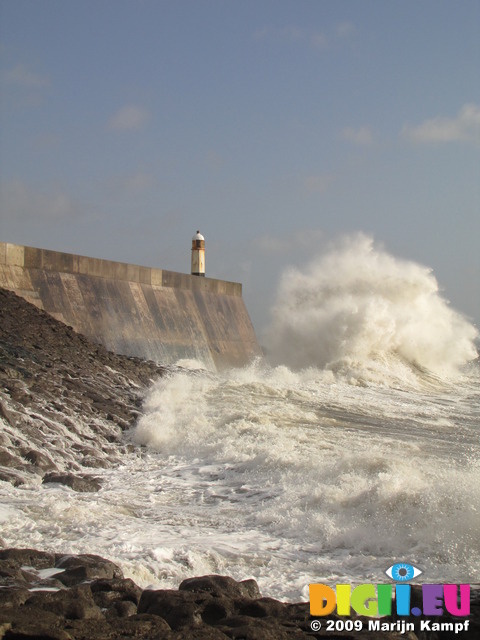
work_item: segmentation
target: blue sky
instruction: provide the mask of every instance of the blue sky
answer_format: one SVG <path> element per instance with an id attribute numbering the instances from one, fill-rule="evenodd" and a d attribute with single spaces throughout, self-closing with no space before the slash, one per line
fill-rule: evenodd
<path id="1" fill-rule="evenodd" d="M 245 300 L 256 329 L 260 335 L 283 268 L 288 265 L 302 265 L 334 239 L 360 231 L 369 234 L 390 253 L 431 267 L 450 304 L 480 324 L 480 1 L 287 0 L 0 0 L 1 101 L 0 106 L 0 238 L 5 241 L 188 272 L 191 238 L 198 227 L 206 237 L 208 276 L 243 282 Z"/>

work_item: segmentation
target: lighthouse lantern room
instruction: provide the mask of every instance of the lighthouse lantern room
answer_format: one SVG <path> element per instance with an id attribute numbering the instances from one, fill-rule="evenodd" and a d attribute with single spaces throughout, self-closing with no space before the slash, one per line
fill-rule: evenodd
<path id="1" fill-rule="evenodd" d="M 205 276 L 205 239 L 198 229 L 192 240 L 191 267 L 191 274 L 199 276 Z"/>

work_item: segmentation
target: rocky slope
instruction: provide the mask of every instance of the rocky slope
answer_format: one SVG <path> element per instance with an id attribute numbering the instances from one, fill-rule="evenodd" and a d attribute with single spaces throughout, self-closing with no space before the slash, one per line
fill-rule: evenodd
<path id="1" fill-rule="evenodd" d="M 61 481 L 78 490 L 95 490 L 96 486 L 93 469 L 115 463 L 126 449 L 121 433 L 133 424 L 138 414 L 145 389 L 165 370 L 153 363 L 116 355 L 107 351 L 9 291 L 0 288 L 0 480 L 6 480 L 16 485 L 33 481 Z"/>

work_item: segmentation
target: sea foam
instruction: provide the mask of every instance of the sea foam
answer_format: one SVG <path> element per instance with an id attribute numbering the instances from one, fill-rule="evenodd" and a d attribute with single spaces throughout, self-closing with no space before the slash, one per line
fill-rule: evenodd
<path id="1" fill-rule="evenodd" d="M 266 339 L 270 359 L 273 364 L 284 364 L 296 369 L 312 366 L 351 373 L 355 376 L 364 374 L 368 377 L 376 376 L 379 382 L 387 370 L 406 368 L 399 376 L 407 375 L 407 369 L 418 369 L 443 378 L 455 377 L 463 365 L 477 357 L 474 341 L 477 335 L 475 327 L 459 313 L 452 309 L 440 293 L 438 284 L 430 269 L 415 263 L 397 258 L 376 247 L 372 238 L 361 234 L 341 240 L 325 254 L 315 259 L 302 270 L 294 268 L 287 269 L 281 279 Z"/>

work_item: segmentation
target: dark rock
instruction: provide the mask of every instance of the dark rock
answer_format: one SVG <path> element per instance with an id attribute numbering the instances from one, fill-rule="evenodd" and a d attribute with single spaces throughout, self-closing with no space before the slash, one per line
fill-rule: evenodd
<path id="1" fill-rule="evenodd" d="M 10 585 L 23 582 L 24 578 L 22 570 L 21 570 L 16 567 L 10 567 L 6 561 L 0 561 L 0 586 L 10 586 Z"/>
<path id="2" fill-rule="evenodd" d="M 312 632 L 308 603 L 291 604 L 256 595 L 258 588 L 253 580 L 238 582 L 226 576 L 206 576 L 185 580 L 181 590 L 141 590 L 133 581 L 124 578 L 116 564 L 98 556 L 87 554 L 78 556 L 54 554 L 27 549 L 4 549 L 0 553 L 0 640 L 7 640 L 213 640 L 305 640 L 312 638 L 379 640 L 456 640 L 461 636 L 453 631 L 419 631 L 405 635 L 396 632 L 372 631 L 368 629 L 368 618 L 363 618 L 364 626 L 362 633 L 342 631 L 327 631 L 324 624 L 320 631 Z M 480 590 L 472 590 L 470 629 L 462 632 L 461 638 L 467 640 L 480 638 Z M 42 579 L 40 569 L 55 568 L 63 570 L 52 578 Z M 420 603 L 421 591 L 416 586 L 412 590 L 412 604 Z M 443 622 L 458 621 L 445 614 L 437 620 Z M 55 591 L 44 589 L 47 584 L 53 584 L 56 579 L 58 587 Z M 333 613 L 328 619 L 340 619 Z M 396 621 L 394 614 L 388 621 Z"/>
<path id="3" fill-rule="evenodd" d="M 42 470 L 51 469 L 55 469 L 55 464 L 49 456 L 42 452 L 37 450 L 30 449 L 23 454 L 23 457 L 29 462 L 36 467 Z"/>
<path id="4" fill-rule="evenodd" d="M 116 600 L 129 601 L 138 606 L 142 591 L 131 579 L 121 579 L 114 578 L 110 579 L 98 579 L 90 585 L 95 601 L 101 606 L 100 601 L 106 602 L 111 602 Z"/>
<path id="5" fill-rule="evenodd" d="M 229 600 L 225 599 L 215 599 L 205 604 L 202 611 L 201 616 L 204 623 L 211 625 L 215 625 L 226 618 L 231 615 L 234 609 L 233 603 Z"/>
<path id="6" fill-rule="evenodd" d="M 98 457 L 98 455 L 93 456 L 86 456 L 81 459 L 81 463 L 83 467 L 94 468 L 108 468 L 112 466 L 113 460 Z"/>
<path id="7" fill-rule="evenodd" d="M 179 591 L 206 592 L 218 597 L 222 596 L 231 598 L 238 597 L 256 598 L 261 596 L 256 581 L 251 579 L 238 582 L 229 576 L 209 575 L 187 579 L 182 582 L 179 587 Z"/>
<path id="8" fill-rule="evenodd" d="M 264 620 L 253 619 L 246 616 L 239 616 L 225 621 L 226 626 L 220 627 L 227 637 L 237 640 L 287 640 L 297 637 L 305 637 L 304 634 L 292 635 L 289 630 L 285 629 L 275 620 L 264 621 Z"/>
<path id="9" fill-rule="evenodd" d="M 142 594 L 138 607 L 138 612 L 156 615 L 161 617 L 169 624 L 172 629 L 179 629 L 183 627 L 195 627 L 202 624 L 202 606 L 206 598 L 199 598 L 196 594 L 171 590 L 145 590 Z"/>
<path id="10" fill-rule="evenodd" d="M 33 549 L 23 549 L 9 548 L 7 549 L 0 550 L 0 567 L 2 562 L 8 563 L 10 567 L 15 567 L 19 568 L 23 566 L 33 567 L 36 569 L 41 569 L 50 568 L 55 566 L 56 555 L 52 553 L 40 551 Z"/>
<path id="11" fill-rule="evenodd" d="M 101 483 L 98 478 L 88 475 L 61 474 L 55 473 L 48 473 L 43 478 L 42 483 L 58 483 L 69 487 L 78 492 L 97 492 L 101 487 Z"/>
<path id="12" fill-rule="evenodd" d="M 20 457 L 10 452 L 1 446 L 0 451 L 0 466 L 10 467 L 17 468 L 22 466 L 22 462 Z"/>
<path id="13" fill-rule="evenodd" d="M 95 603 L 99 607 L 104 611 L 107 618 L 119 617 L 124 618 L 137 614 L 137 607 L 142 591 L 131 579 L 110 579 L 112 580 L 103 579 L 97 580 L 89 584 L 91 589 Z"/>
<path id="14" fill-rule="evenodd" d="M 95 603 L 92 594 L 88 585 L 81 585 L 65 590 L 60 590 L 55 592 L 43 591 L 36 592 L 24 603 L 24 608 L 32 607 L 53 613 L 63 618 L 82 620 L 88 618 L 101 618 L 102 614 L 101 610 Z"/>
<path id="15" fill-rule="evenodd" d="M 3 638 L 6 632 L 11 629 L 11 623 L 4 623 L 0 622 L 0 638 Z M 1 615 L 1 609 L 0 611 L 0 617 Z"/>
<path id="16" fill-rule="evenodd" d="M 163 374 L 164 369 L 154 363 L 114 354 L 75 332 L 14 293 L 0 288 L 0 416 L 5 426 L 0 438 L 0 479 L 18 486 L 47 471 L 65 475 L 65 469 L 97 468 L 116 464 L 122 455 L 122 432 L 134 425 L 146 390 L 154 380 Z M 97 491 L 95 480 L 89 485 L 79 480 L 70 478 L 64 482 L 79 491 Z M 82 452 L 74 447 L 89 447 Z"/>
<path id="17" fill-rule="evenodd" d="M 114 640 L 124 640 L 131 638 L 137 640 L 173 640 L 173 636 L 170 627 L 165 620 L 155 615 L 141 614 L 137 614 L 127 617 L 108 618 L 108 627 L 105 628 L 101 636 L 92 628 L 92 634 L 81 636 L 87 640 L 94 640 L 108 638 Z M 191 638 L 189 634 L 186 638 Z M 107 628 L 109 635 L 107 636 Z"/>
<path id="18" fill-rule="evenodd" d="M 11 588 L 8 588 L 3 584 L 1 589 L 0 587 L 0 609 L 7 608 L 15 608 L 21 606 L 29 597 L 31 595 L 28 588 L 19 586 L 8 586 Z"/>
<path id="19" fill-rule="evenodd" d="M 76 585 L 86 580 L 103 579 L 123 579 L 123 572 L 116 564 L 99 556 L 88 554 L 75 556 L 69 555 L 61 557 L 56 563 L 56 567 L 65 570 L 56 576 L 64 585 L 69 586 Z"/>
<path id="20" fill-rule="evenodd" d="M 168 636 L 168 640 L 189 640 L 227 640 L 229 637 L 218 628 L 205 625 L 200 625 L 199 627 L 190 629 L 186 632 L 182 630 L 180 631 L 174 631 Z"/>
<path id="21" fill-rule="evenodd" d="M 129 601 L 118 601 L 113 604 L 113 609 L 118 616 L 118 617 L 125 618 L 137 614 L 137 606 L 133 602 Z"/>
<path id="22" fill-rule="evenodd" d="M 2 640 L 73 640 L 72 637 L 64 627 L 65 622 L 62 618 L 51 612 L 39 610 L 34 608 L 21 607 L 14 612 L 9 618 L 7 623 L 9 627 L 2 636 Z M 0 622 L 2 619 L 2 613 L 0 610 Z"/>
<path id="23" fill-rule="evenodd" d="M 14 413 L 8 410 L 2 401 L 1 403 L 0 401 L 0 417 L 4 419 L 6 422 L 12 426 L 16 426 L 16 421 Z M 5 443 L 0 440 L 0 444 L 5 444 Z"/>
<path id="24" fill-rule="evenodd" d="M 245 601 L 240 603 L 237 607 L 240 614 L 254 618 L 262 618 L 271 617 L 278 618 L 285 617 L 285 604 L 274 599 L 270 598 L 260 598 L 258 599 Z"/>
<path id="25" fill-rule="evenodd" d="M 3 481 L 8 482 L 14 486 L 20 486 L 26 483 L 28 479 L 25 474 L 22 474 L 12 470 L 8 470 L 4 468 L 0 468 L 0 480 Z"/>

